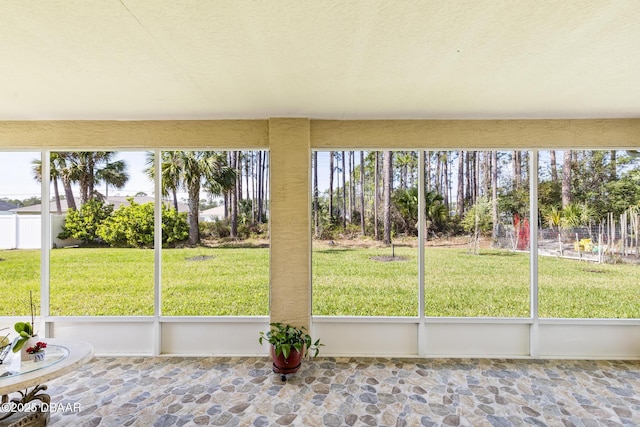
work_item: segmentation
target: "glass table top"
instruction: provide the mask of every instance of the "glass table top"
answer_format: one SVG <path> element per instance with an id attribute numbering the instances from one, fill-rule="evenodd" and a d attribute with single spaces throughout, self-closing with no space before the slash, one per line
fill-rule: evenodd
<path id="1" fill-rule="evenodd" d="M 63 346 L 49 344 L 47 347 L 44 360 L 40 361 L 20 361 L 20 353 L 10 353 L 0 366 L 0 384 L 4 378 L 14 378 L 15 376 L 43 369 L 54 365 L 64 359 L 70 354 L 69 349 Z"/>

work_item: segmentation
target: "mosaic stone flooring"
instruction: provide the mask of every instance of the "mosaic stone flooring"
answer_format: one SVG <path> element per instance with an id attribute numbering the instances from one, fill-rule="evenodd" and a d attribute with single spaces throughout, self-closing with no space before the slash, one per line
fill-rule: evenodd
<path id="1" fill-rule="evenodd" d="M 263 358 L 97 357 L 77 372 L 52 381 L 49 386 L 52 402 L 68 409 L 52 413 L 50 426 L 183 426 L 203 425 L 226 426 L 452 426 L 563 426 L 567 427 L 640 426 L 640 361 L 564 361 L 461 359 L 399 359 L 321 358 L 304 363 L 300 371 L 284 382 L 271 371 L 270 360 Z"/>

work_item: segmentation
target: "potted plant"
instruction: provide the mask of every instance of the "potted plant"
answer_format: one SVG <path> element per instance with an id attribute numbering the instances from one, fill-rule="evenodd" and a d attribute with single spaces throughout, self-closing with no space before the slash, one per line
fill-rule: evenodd
<path id="1" fill-rule="evenodd" d="M 30 302 L 31 322 L 19 322 L 15 323 L 14 328 L 19 335 L 14 341 L 12 351 L 15 353 L 22 350 L 21 355 L 21 360 L 28 360 L 29 358 L 26 348 L 33 345 L 37 342 L 37 334 L 34 330 L 34 318 L 35 306 L 32 298 L 32 294 L 30 291 Z"/>
<path id="2" fill-rule="evenodd" d="M 300 367 L 302 358 L 308 356 L 312 351 L 312 357 L 316 357 L 319 353 L 319 349 L 322 345 L 319 339 L 313 342 L 311 337 L 307 332 L 305 327 L 295 327 L 290 325 L 275 322 L 270 324 L 271 328 L 268 332 L 260 332 L 259 342 L 261 345 L 265 341 L 270 344 L 270 352 L 273 363 L 273 371 L 282 374 L 282 381 L 286 380 L 285 374 L 296 373 Z"/>
<path id="3" fill-rule="evenodd" d="M 46 342 L 38 341 L 36 344 L 26 349 L 26 353 L 30 355 L 33 359 L 36 362 L 44 360 L 45 354 L 45 350 L 47 346 Z"/>

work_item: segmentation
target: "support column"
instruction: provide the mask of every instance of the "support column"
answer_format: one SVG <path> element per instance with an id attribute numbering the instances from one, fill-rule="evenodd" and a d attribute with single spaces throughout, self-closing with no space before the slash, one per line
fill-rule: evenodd
<path id="1" fill-rule="evenodd" d="M 310 143 L 310 119 L 286 119 L 269 119 L 270 170 L 270 317 L 272 322 L 288 323 L 294 326 L 310 328 L 311 304 L 311 216 L 309 199 L 310 187 L 311 162 Z"/>

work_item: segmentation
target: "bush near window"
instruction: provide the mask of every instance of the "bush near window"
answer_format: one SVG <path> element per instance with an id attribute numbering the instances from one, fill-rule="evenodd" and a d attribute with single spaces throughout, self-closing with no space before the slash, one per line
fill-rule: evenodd
<path id="1" fill-rule="evenodd" d="M 129 206 L 123 205 L 114 211 L 112 205 L 96 199 L 89 200 L 78 210 L 70 209 L 67 214 L 63 231 L 57 236 L 62 239 L 75 238 L 86 244 L 104 243 L 113 247 L 129 247 L 148 248 L 153 247 L 154 239 L 154 202 L 142 204 L 134 202 L 132 198 L 128 198 Z M 185 213 L 179 213 L 174 209 L 162 205 L 162 244 L 172 246 L 184 241 L 188 238 L 188 225 Z"/>
<path id="2" fill-rule="evenodd" d="M 116 247 L 127 247 L 148 248 L 153 247 L 154 239 L 154 202 L 139 204 L 134 202 L 133 198 L 129 198 L 129 206 L 122 205 L 106 218 L 98 228 L 98 234 L 108 245 Z M 188 226 L 185 213 L 179 213 L 174 209 L 162 205 L 162 244 L 172 245 L 184 241 L 188 238 Z"/>
<path id="3" fill-rule="evenodd" d="M 70 208 L 67 213 L 63 230 L 57 237 L 61 239 L 74 238 L 80 240 L 84 243 L 96 243 L 100 241 L 100 237 L 98 233 L 98 229 L 104 220 L 110 217 L 113 211 L 113 205 L 106 205 L 103 201 L 95 199 L 91 199 L 81 206 L 79 210 Z"/>

